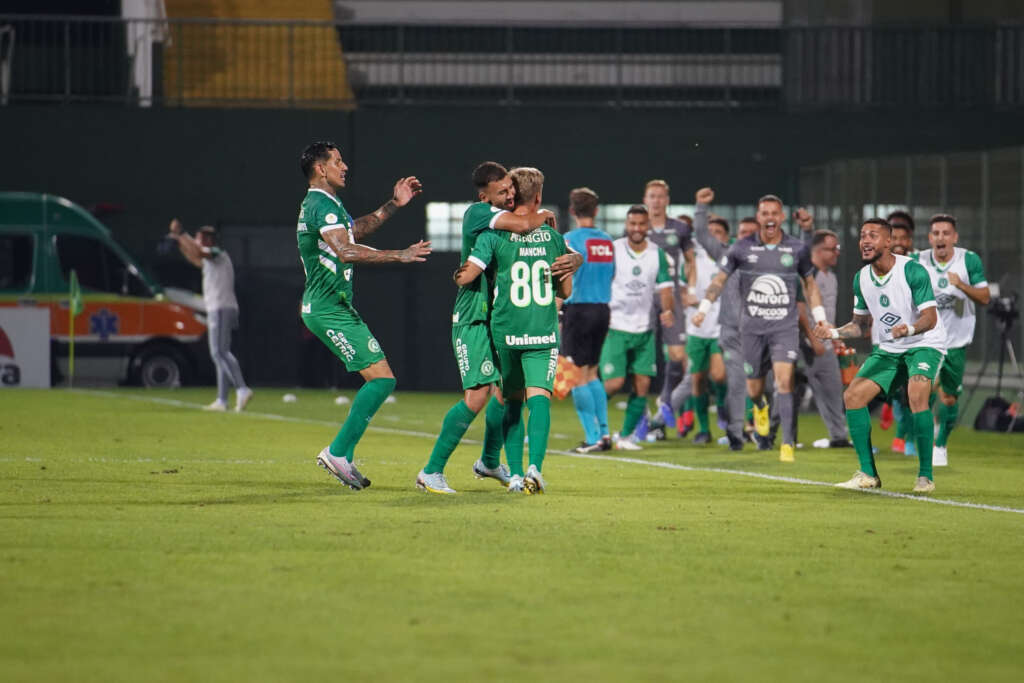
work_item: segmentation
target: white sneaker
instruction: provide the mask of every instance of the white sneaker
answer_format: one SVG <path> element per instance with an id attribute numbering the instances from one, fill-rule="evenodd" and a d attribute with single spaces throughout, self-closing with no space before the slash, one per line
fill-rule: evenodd
<path id="1" fill-rule="evenodd" d="M 525 490 L 528 495 L 537 494 L 543 494 L 545 491 L 545 483 L 540 473 L 535 465 L 530 465 L 526 473 L 524 481 Z"/>
<path id="2" fill-rule="evenodd" d="M 355 467 L 353 463 L 349 462 L 346 458 L 338 458 L 330 454 L 329 447 L 325 447 L 318 455 L 316 460 L 317 464 L 342 483 L 354 490 L 361 490 L 370 486 L 370 480 L 366 479 Z"/>
<path id="3" fill-rule="evenodd" d="M 524 492 L 524 479 L 519 475 L 512 475 L 509 481 L 507 489 L 507 493 L 520 493 Z"/>
<path id="4" fill-rule="evenodd" d="M 417 488 L 432 493 L 449 495 L 458 493 L 449 486 L 443 473 L 437 473 L 427 474 L 421 470 L 417 476 L 415 484 Z"/>
<path id="5" fill-rule="evenodd" d="M 242 412 L 251 399 L 254 393 L 249 387 L 240 388 L 236 393 L 236 399 L 235 412 Z"/>
<path id="6" fill-rule="evenodd" d="M 500 464 L 497 468 L 492 469 L 485 466 L 480 458 L 474 464 L 472 468 L 474 476 L 478 479 L 491 478 L 495 479 L 504 486 L 508 486 L 510 478 L 509 468 L 504 464 Z"/>
<path id="7" fill-rule="evenodd" d="M 921 476 L 917 478 L 913 490 L 914 493 L 929 493 L 934 492 L 935 488 L 934 482 L 926 477 Z"/>
<path id="8" fill-rule="evenodd" d="M 826 449 L 830 447 L 830 439 L 826 438 L 822 438 L 815 440 L 812 444 L 813 447 L 819 449 Z"/>
<path id="9" fill-rule="evenodd" d="M 879 477 L 872 477 L 863 472 L 858 469 L 850 480 L 835 484 L 835 487 L 854 490 L 876 488 L 881 488 L 881 482 Z"/>
<path id="10" fill-rule="evenodd" d="M 629 437 L 622 438 L 616 433 L 613 438 L 614 447 L 618 450 L 640 451 L 643 448 Z"/>
<path id="11" fill-rule="evenodd" d="M 947 447 L 933 446 L 932 461 L 932 466 L 941 467 L 948 466 L 948 458 Z"/>
<path id="12" fill-rule="evenodd" d="M 218 399 L 208 405 L 204 406 L 203 410 L 207 411 L 216 412 L 226 412 L 227 408 L 227 403 Z"/>

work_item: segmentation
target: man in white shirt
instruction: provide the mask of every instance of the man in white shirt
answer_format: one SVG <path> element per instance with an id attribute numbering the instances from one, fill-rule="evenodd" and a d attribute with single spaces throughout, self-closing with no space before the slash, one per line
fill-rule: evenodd
<path id="1" fill-rule="evenodd" d="M 177 241 L 180 250 L 188 261 L 202 270 L 203 288 L 203 297 L 207 315 L 208 339 L 211 357 L 216 366 L 218 394 L 216 400 L 207 406 L 206 410 L 221 412 L 227 411 L 229 384 L 236 389 L 236 412 L 242 411 L 253 395 L 253 391 L 246 385 L 238 361 L 230 351 L 232 330 L 238 327 L 239 309 L 234 290 L 234 272 L 229 254 L 216 245 L 216 229 L 212 226 L 202 226 L 194 237 L 184 232 L 180 221 L 174 218 L 170 225 L 170 237 Z"/>

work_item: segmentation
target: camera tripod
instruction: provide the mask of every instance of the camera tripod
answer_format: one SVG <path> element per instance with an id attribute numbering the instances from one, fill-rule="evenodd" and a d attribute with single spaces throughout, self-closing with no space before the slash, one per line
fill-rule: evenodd
<path id="1" fill-rule="evenodd" d="M 1024 403 L 1024 372 L 1018 363 L 1011 337 L 1013 325 L 1019 314 L 1016 309 L 1014 296 L 1011 304 L 999 308 L 993 307 L 988 310 L 994 315 L 996 327 L 999 333 L 999 354 L 997 378 L 996 396 L 1001 398 L 1005 362 L 1008 357 L 1016 371 L 1019 384 L 1017 389 L 1016 400 L 1019 405 Z M 991 346 L 986 350 L 982 365 L 976 378 L 967 396 L 966 405 L 970 405 L 972 400 L 991 361 L 992 351 Z M 1024 419 L 1023 415 L 1014 414 L 1006 432 L 1012 432 L 1018 420 Z M 958 416 L 957 423 L 964 417 L 962 413 Z"/>

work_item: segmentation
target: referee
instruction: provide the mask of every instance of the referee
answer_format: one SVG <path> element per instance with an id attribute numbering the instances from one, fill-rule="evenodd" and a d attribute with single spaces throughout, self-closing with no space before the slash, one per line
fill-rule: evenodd
<path id="1" fill-rule="evenodd" d="M 565 234 L 566 243 L 573 250 L 584 256 L 584 263 L 574 275 L 572 293 L 563 306 L 562 333 L 562 355 L 580 370 L 581 383 L 572 390 L 574 405 L 584 430 L 584 440 L 575 450 L 581 453 L 612 450 L 607 411 L 607 395 L 597 372 L 601 350 L 609 328 L 610 312 L 611 284 L 614 274 L 614 251 L 611 236 L 594 227 L 599 198 L 594 191 L 586 187 L 572 189 L 569 196 L 570 213 L 578 226 Z"/>

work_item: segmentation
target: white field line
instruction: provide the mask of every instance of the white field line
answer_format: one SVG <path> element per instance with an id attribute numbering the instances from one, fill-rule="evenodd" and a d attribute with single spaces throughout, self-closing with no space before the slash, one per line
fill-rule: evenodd
<path id="1" fill-rule="evenodd" d="M 575 453 L 571 451 L 549 450 L 548 453 L 581 459 L 616 462 L 683 471 L 725 474 L 808 486 L 833 487 L 833 483 L 741 470 L 722 468 L 690 466 L 669 462 L 644 460 L 636 458 Z M 861 493 L 954 507 L 1020 514 L 1024 516 L 1024 509 L 922 496 L 876 489 L 862 489 Z M 72 389 L 72 392 L 153 403 L 188 409 L 203 409 L 203 404 L 156 397 L 149 397 L 98 390 Z M 276 414 L 245 411 L 241 416 L 287 422 L 322 425 L 336 427 L 338 422 L 280 415 Z M 431 439 L 436 439 L 438 434 L 369 425 L 368 431 Z M 462 443 L 479 444 L 478 440 L 462 439 Z"/>

